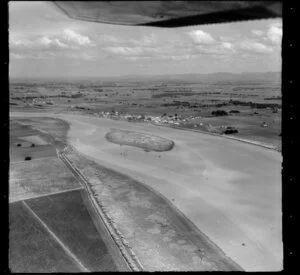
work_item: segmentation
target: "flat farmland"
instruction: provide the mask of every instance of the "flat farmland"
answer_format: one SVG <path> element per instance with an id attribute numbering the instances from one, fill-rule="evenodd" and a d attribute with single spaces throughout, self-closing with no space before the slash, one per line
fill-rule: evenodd
<path id="1" fill-rule="evenodd" d="M 60 192 L 81 187 L 77 180 L 73 176 L 61 160 L 55 157 L 56 158 L 49 158 L 33 161 L 29 161 L 10 164 L 9 180 L 10 184 L 10 201 L 14 201 L 22 199 L 26 199 L 46 194 Z"/>
<path id="2" fill-rule="evenodd" d="M 10 220 L 9 227 L 10 231 L 9 240 L 10 249 L 9 254 L 9 267 L 12 272 L 47 272 L 76 272 L 129 270 L 127 264 L 116 251 L 116 247 L 107 236 L 104 225 L 90 203 L 86 193 L 78 180 L 57 156 L 56 149 L 64 148 L 68 124 L 62 120 L 42 117 L 36 118 L 18 118 L 10 120 L 10 158 L 9 181 Z M 24 161 L 25 156 L 30 156 L 32 160 Z"/>
<path id="3" fill-rule="evenodd" d="M 117 267 L 106 245 L 94 224 L 93 219 L 90 214 L 87 208 L 91 207 L 85 203 L 81 197 L 85 195 L 83 190 L 79 190 L 27 200 L 26 203 L 57 237 L 75 256 L 89 271 L 116 271 Z"/>
<path id="4" fill-rule="evenodd" d="M 51 144 L 51 140 L 50 136 L 45 134 L 41 132 L 36 129 L 33 129 L 30 125 L 18 123 L 16 120 L 10 122 L 10 163 L 24 161 L 25 157 L 31 157 L 32 160 L 42 158 L 55 157 L 56 155 L 55 147 Z"/>
<path id="5" fill-rule="evenodd" d="M 29 127 L 40 130 L 42 132 L 46 132 L 56 141 L 64 141 L 67 133 L 69 129 L 69 127 L 68 123 L 60 119 L 55 119 L 47 117 L 41 117 L 37 118 L 18 118 L 14 120 L 18 122 L 29 126 Z"/>
<path id="6" fill-rule="evenodd" d="M 278 116 L 271 116 L 271 110 L 265 111 L 261 111 L 260 110 L 261 114 L 253 114 L 248 111 L 243 111 L 239 114 L 234 115 L 230 116 L 212 117 L 205 117 L 192 119 L 190 122 L 191 129 L 196 124 L 201 123 L 205 125 L 211 125 L 217 128 L 228 126 L 232 126 L 238 129 L 238 134 L 233 134 L 232 136 L 260 142 L 272 145 L 278 148 L 281 148 L 281 138 L 279 135 L 281 132 L 281 121 L 279 116 L 281 116 L 281 110 Z M 263 122 L 267 123 L 267 127 L 262 127 Z M 197 129 L 201 128 L 197 124 Z M 264 113 L 264 116 L 261 115 Z"/>
<path id="7" fill-rule="evenodd" d="M 38 145 L 34 147 L 32 147 L 28 146 L 24 147 L 11 146 L 10 151 L 10 159 L 12 163 L 17 162 L 24 161 L 25 157 L 29 156 L 32 160 L 36 160 L 42 158 L 49 158 L 56 157 L 56 152 L 54 147 L 50 145 Z"/>
<path id="8" fill-rule="evenodd" d="M 44 139 L 37 135 L 33 136 L 29 136 L 23 137 L 21 139 L 35 144 L 40 145 L 47 145 L 48 143 L 48 142 L 44 140 Z"/>
<path id="9" fill-rule="evenodd" d="M 280 149 L 281 143 L 279 135 L 281 131 L 281 77 L 279 73 L 257 75 L 242 75 L 238 74 L 228 75 L 217 74 L 208 76 L 192 75 L 156 78 L 150 78 L 106 79 L 87 79 L 61 80 L 35 80 L 33 85 L 32 81 L 11 81 L 10 86 L 11 110 L 20 111 L 29 111 L 58 112 L 102 116 L 104 112 L 118 112 L 117 117 L 128 115 L 139 116 L 172 117 L 176 114 L 181 128 L 193 128 L 215 133 L 219 123 L 211 112 L 222 109 L 230 114 L 223 118 L 223 126 L 233 123 L 238 131 L 235 137 L 265 143 Z M 200 117 L 198 126 L 194 126 L 194 117 Z M 240 111 L 240 116 L 232 115 L 231 110 Z M 266 121 L 267 126 L 260 126 Z M 251 126 L 254 122 L 258 126 Z M 203 130 L 199 123 L 204 126 Z M 51 124 L 46 123 L 47 127 Z M 219 133 L 223 132 L 221 128 Z"/>
<path id="10" fill-rule="evenodd" d="M 9 266 L 11 272 L 37 272 L 41 273 L 48 272 L 80 272 L 80 270 L 72 260 L 65 252 L 58 243 L 53 240 L 53 239 L 43 227 L 29 212 L 22 202 L 10 203 L 9 210 Z"/>
<path id="11" fill-rule="evenodd" d="M 18 123 L 14 120 L 11 121 L 9 126 L 10 130 L 10 140 L 19 136 L 28 136 L 38 134 L 38 131 L 34 129 L 32 129 L 29 125 L 25 125 Z"/>

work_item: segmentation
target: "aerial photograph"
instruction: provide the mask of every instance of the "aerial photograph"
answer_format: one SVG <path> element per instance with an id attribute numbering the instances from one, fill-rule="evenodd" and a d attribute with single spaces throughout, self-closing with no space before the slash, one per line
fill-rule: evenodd
<path id="1" fill-rule="evenodd" d="M 29 1 L 10 1 L 8 5 L 9 19 L 9 233 L 8 267 L 11 273 L 93 272 L 180 271 L 283 271 L 282 215 L 282 148 L 281 139 L 282 103 L 281 82 L 282 54 L 282 2 L 272 1 Z"/>

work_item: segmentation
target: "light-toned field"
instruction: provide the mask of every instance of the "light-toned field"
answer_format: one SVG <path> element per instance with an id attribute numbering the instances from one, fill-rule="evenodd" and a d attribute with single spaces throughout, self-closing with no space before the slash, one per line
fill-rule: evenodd
<path id="1" fill-rule="evenodd" d="M 150 186 L 165 196 L 178 208 L 231 258 L 248 271 L 269 271 L 282 269 L 281 212 L 281 164 L 282 158 L 280 153 L 256 146 L 214 136 L 160 127 L 72 115 L 52 115 L 66 120 L 71 123 L 69 135 L 71 144 L 75 146 L 80 152 L 94 159 L 99 163 L 126 174 Z M 109 142 L 105 139 L 105 135 L 111 128 L 115 128 L 146 133 L 173 140 L 176 145 L 170 152 L 146 152 L 142 149 L 128 146 L 120 146 Z M 41 114 L 31 114 L 27 115 L 41 116 Z"/>
<path id="2" fill-rule="evenodd" d="M 9 180 L 10 185 L 9 190 L 9 201 L 11 202 L 57 193 L 75 189 L 82 188 L 78 182 L 68 170 L 64 163 L 58 158 L 54 157 L 16 163 L 11 163 L 10 167 Z"/>
<path id="3" fill-rule="evenodd" d="M 43 139 L 39 136 L 37 135 L 33 135 L 35 136 L 31 136 L 21 137 L 20 139 L 33 143 L 39 145 L 46 145 L 49 143 Z"/>

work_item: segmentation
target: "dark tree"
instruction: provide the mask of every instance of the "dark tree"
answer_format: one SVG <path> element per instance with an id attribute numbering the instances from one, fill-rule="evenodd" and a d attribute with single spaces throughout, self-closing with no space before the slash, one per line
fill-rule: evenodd
<path id="1" fill-rule="evenodd" d="M 238 133 L 238 130 L 236 128 L 232 127 L 227 127 L 227 129 L 222 133 L 227 134 L 231 134 Z"/>
<path id="2" fill-rule="evenodd" d="M 215 110 L 217 111 L 212 111 L 212 115 L 217 116 L 226 116 L 229 114 L 224 110 Z"/>

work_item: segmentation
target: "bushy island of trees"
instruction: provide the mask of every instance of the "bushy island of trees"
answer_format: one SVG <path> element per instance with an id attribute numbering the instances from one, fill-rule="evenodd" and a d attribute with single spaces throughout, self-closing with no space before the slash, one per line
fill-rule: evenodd
<path id="1" fill-rule="evenodd" d="M 227 116 L 229 114 L 236 113 L 240 113 L 240 111 L 236 110 L 230 110 L 229 113 L 227 111 L 223 110 L 214 110 L 216 111 L 212 111 L 211 114 L 214 116 Z"/>
<path id="2" fill-rule="evenodd" d="M 215 116 L 226 116 L 229 114 L 224 110 L 215 110 L 217 111 L 212 111 L 211 114 Z"/>
<path id="3" fill-rule="evenodd" d="M 167 107 L 183 107 L 192 108 L 211 107 L 221 107 L 233 105 L 236 106 L 248 106 L 251 108 L 263 109 L 266 108 L 281 108 L 281 104 L 275 103 L 259 103 L 248 101 L 231 100 L 233 99 L 229 100 L 229 101 L 216 104 L 204 104 L 195 102 L 191 103 L 187 101 L 183 101 L 173 100 L 173 102 L 160 104 L 162 105 L 160 106 Z"/>
<path id="4" fill-rule="evenodd" d="M 249 101 L 250 102 L 235 100 L 231 100 L 230 99 L 229 104 L 233 105 L 246 106 L 250 106 L 252 108 L 256 108 L 260 109 L 267 108 L 275 108 L 273 107 L 281 108 L 281 104 L 273 103 L 257 103 Z"/>
<path id="5" fill-rule="evenodd" d="M 238 133 L 238 130 L 236 128 L 229 126 L 227 128 L 223 133 L 224 134 L 233 134 Z"/>

